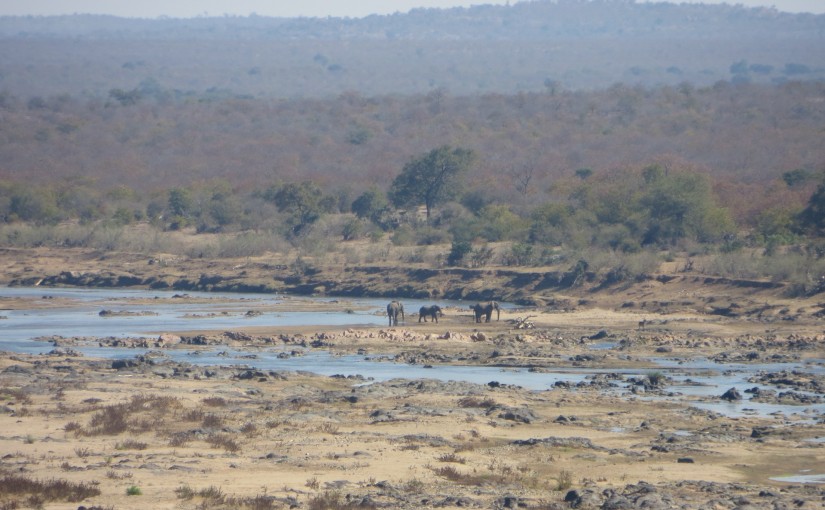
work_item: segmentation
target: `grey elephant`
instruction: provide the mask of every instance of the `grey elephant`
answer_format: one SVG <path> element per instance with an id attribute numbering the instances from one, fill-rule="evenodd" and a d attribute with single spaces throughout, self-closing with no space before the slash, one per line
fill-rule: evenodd
<path id="1" fill-rule="evenodd" d="M 440 306 L 436 305 L 432 305 L 430 306 L 422 306 L 419 311 L 419 318 L 418 322 L 427 322 L 426 318 L 431 317 L 432 321 L 438 323 L 438 315 L 444 316 L 443 312 Z"/>
<path id="2" fill-rule="evenodd" d="M 403 321 L 404 319 L 404 311 L 402 303 L 394 300 L 387 305 L 387 314 L 389 318 L 389 325 L 390 327 L 398 325 L 398 318 L 399 312 Z"/>
<path id="3" fill-rule="evenodd" d="M 491 322 L 492 311 L 495 310 L 497 314 L 497 322 L 500 318 L 500 309 L 499 304 L 495 301 L 488 301 L 490 302 L 479 303 L 470 306 L 474 313 L 476 323 L 480 323 L 482 315 L 486 318 L 485 322 Z"/>

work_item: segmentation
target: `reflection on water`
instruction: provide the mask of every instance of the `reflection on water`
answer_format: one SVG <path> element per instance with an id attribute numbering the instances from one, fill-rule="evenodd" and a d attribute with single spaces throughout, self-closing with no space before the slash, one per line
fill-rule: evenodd
<path id="1" fill-rule="evenodd" d="M 236 294 L 186 293 L 198 302 L 171 299 L 176 293 L 146 290 L 37 288 L 0 288 L 0 298 L 60 299 L 59 306 L 4 311 L 0 323 L 0 350 L 34 354 L 50 351 L 51 345 L 31 340 L 40 337 L 60 336 L 98 337 L 155 336 L 160 332 L 170 333 L 197 330 L 227 330 L 255 326 L 280 326 L 327 325 L 340 326 L 385 325 L 385 299 L 292 298 L 269 294 Z M 241 365 L 264 370 L 306 371 L 324 375 L 360 376 L 378 381 L 396 378 L 454 380 L 485 384 L 495 382 L 537 390 L 551 389 L 558 381 L 585 385 L 596 374 L 620 373 L 627 377 L 644 378 L 651 370 L 561 368 L 540 372 L 518 369 L 481 366 L 438 366 L 430 368 L 419 365 L 398 364 L 362 356 L 338 356 L 325 351 L 308 351 L 301 356 L 284 356 L 284 350 L 279 348 L 244 350 L 222 348 L 218 350 L 170 350 L 163 353 L 172 360 L 202 365 Z M 771 389 L 767 386 L 748 382 L 749 378 L 761 371 L 799 370 L 818 373 L 825 373 L 823 365 L 794 363 L 738 364 L 720 365 L 708 359 L 679 360 L 662 358 L 653 360 L 673 381 L 665 389 L 667 395 L 630 393 L 627 382 L 617 381 L 616 387 L 606 391 L 641 399 L 679 399 L 696 407 L 731 416 L 781 414 L 800 414 L 812 418 L 825 413 L 825 404 L 798 406 L 758 403 L 746 399 L 735 402 L 720 401 L 719 396 L 731 387 L 742 393 L 749 388 Z M 77 349 L 90 357 L 127 358 L 146 353 L 147 349 L 101 348 L 86 347 Z M 325 311 L 294 311 L 283 305 L 295 299 L 324 304 Z M 101 309 L 150 312 L 146 315 L 99 317 Z M 430 301 L 404 300 L 405 308 L 413 312 Z M 440 301 L 441 305 L 466 307 L 468 303 Z M 247 316 L 249 309 L 266 309 L 261 315 Z M 604 343 L 595 348 L 607 350 L 614 348 L 614 344 Z"/>
<path id="2" fill-rule="evenodd" d="M 231 329 L 241 327 L 283 325 L 287 326 L 308 325 L 368 325 L 383 324 L 384 318 L 378 314 L 383 304 L 377 300 L 348 300 L 335 311 L 336 306 L 329 306 L 330 311 L 278 311 L 278 306 L 286 303 L 287 299 L 282 296 L 267 294 L 231 294 L 185 293 L 189 297 L 202 298 L 197 302 L 173 299 L 177 293 L 139 290 L 5 288 L 0 291 L 1 297 L 24 297 L 34 299 L 41 296 L 65 301 L 66 306 L 38 309 L 6 311 L 0 332 L 0 344 L 56 334 L 67 337 L 76 336 L 153 336 L 158 332 L 178 332 L 199 329 Z M 120 312 L 148 312 L 146 315 L 99 317 L 99 312 L 104 309 Z M 246 311 L 255 308 L 270 308 L 277 311 L 247 316 Z M 334 305 L 339 301 L 332 299 L 317 300 Z"/>
<path id="3" fill-rule="evenodd" d="M 777 477 L 771 477 L 770 480 L 774 481 L 791 483 L 804 484 L 825 484 L 825 474 L 816 474 L 810 475 L 796 475 Z"/>

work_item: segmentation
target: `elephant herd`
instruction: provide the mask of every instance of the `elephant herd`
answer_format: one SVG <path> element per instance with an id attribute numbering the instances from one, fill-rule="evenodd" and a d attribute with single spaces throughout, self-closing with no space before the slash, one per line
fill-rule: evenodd
<path id="1" fill-rule="evenodd" d="M 482 317 L 484 317 L 486 322 L 490 322 L 494 309 L 496 312 L 496 320 L 500 320 L 500 305 L 495 301 L 477 303 L 468 307 L 473 311 L 475 322 L 478 323 L 482 322 Z M 389 327 L 398 326 L 398 318 L 400 314 L 402 322 L 405 320 L 403 304 L 400 301 L 394 300 L 387 305 L 387 315 L 389 319 Z M 428 316 L 433 322 L 438 323 L 438 317 L 444 315 L 442 308 L 436 304 L 429 306 L 422 306 L 419 310 L 419 317 L 418 322 L 427 322 Z"/>

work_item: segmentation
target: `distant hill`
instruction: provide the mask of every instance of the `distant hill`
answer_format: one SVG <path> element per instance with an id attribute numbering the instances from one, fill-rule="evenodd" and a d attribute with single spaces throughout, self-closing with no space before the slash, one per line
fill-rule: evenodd
<path id="1" fill-rule="evenodd" d="M 735 82 L 778 83 L 791 80 L 819 80 L 825 78 L 825 15 L 787 14 L 774 9 L 721 5 L 650 3 L 639 4 L 625 0 L 543 0 L 509 5 L 446 9 L 417 9 L 408 13 L 360 18 L 272 18 L 256 16 L 150 20 L 84 15 L 49 17 L 0 17 L 0 91 L 24 97 L 62 95 L 106 97 L 112 89 L 130 89 L 149 82 L 177 91 L 271 98 L 327 97 L 353 91 L 365 95 L 416 94 L 445 89 L 455 95 L 531 92 L 561 88 L 569 90 L 606 88 L 616 83 L 649 86 L 689 82 L 701 87 L 723 80 Z"/>

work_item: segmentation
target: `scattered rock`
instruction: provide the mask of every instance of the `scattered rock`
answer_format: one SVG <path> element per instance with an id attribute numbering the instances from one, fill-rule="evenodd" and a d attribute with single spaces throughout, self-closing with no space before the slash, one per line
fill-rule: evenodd
<path id="1" fill-rule="evenodd" d="M 724 400 L 731 401 L 737 401 L 742 399 L 742 396 L 736 388 L 731 388 L 725 392 L 720 398 Z"/>

